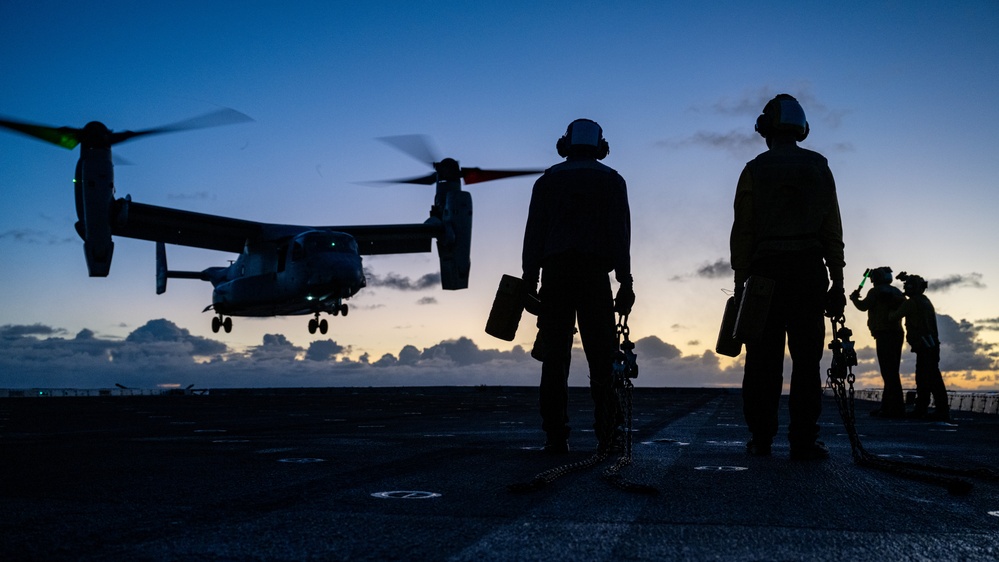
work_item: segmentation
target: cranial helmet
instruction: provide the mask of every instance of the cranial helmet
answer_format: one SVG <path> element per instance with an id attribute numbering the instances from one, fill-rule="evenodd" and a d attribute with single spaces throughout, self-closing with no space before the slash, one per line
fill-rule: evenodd
<path id="1" fill-rule="evenodd" d="M 886 266 L 882 266 L 871 270 L 870 277 L 873 283 L 877 285 L 886 284 L 890 284 L 892 281 L 892 271 L 890 267 Z"/>
<path id="2" fill-rule="evenodd" d="M 916 275 L 907 275 L 903 285 L 903 290 L 906 295 L 919 295 L 924 293 L 928 286 L 927 281 L 920 276 Z"/>
<path id="3" fill-rule="evenodd" d="M 589 119 L 577 119 L 569 124 L 565 134 L 557 140 L 556 147 L 559 155 L 564 158 L 573 155 L 590 156 L 599 160 L 605 158 L 609 153 L 609 145 L 602 135 L 602 129 L 596 122 Z"/>
<path id="4" fill-rule="evenodd" d="M 762 113 L 756 120 L 755 130 L 766 139 L 776 132 L 783 131 L 791 132 L 797 141 L 803 141 L 809 133 L 809 126 L 802 107 L 794 97 L 788 94 L 779 94 L 767 103 Z"/>

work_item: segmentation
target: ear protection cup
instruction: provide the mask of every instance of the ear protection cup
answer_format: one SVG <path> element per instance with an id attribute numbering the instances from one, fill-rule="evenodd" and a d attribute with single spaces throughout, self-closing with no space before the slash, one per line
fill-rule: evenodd
<path id="1" fill-rule="evenodd" d="M 573 147 L 585 149 L 590 149 L 593 156 L 598 160 L 605 158 L 609 153 L 609 144 L 604 138 L 602 134 L 602 128 L 594 121 L 587 119 L 578 119 L 569 124 L 565 133 L 556 141 L 556 150 L 560 157 L 566 158 L 571 154 Z M 593 141 L 581 142 L 573 143 L 574 135 L 574 125 L 579 123 L 586 128 L 588 133 L 596 137 Z"/>
<path id="2" fill-rule="evenodd" d="M 596 158 L 597 160 L 601 160 L 607 157 L 610 151 L 609 144 L 605 139 L 601 136 L 597 149 Z"/>
<path id="3" fill-rule="evenodd" d="M 556 146 L 557 152 L 560 157 L 565 158 L 569 155 L 568 151 L 570 147 L 568 139 L 569 132 L 568 131 L 556 141 Z"/>
<path id="4" fill-rule="evenodd" d="M 806 139 L 809 133 L 810 129 L 808 124 L 806 120 L 804 131 L 803 133 L 798 133 L 795 138 L 797 142 L 800 142 Z"/>
<path id="5" fill-rule="evenodd" d="M 766 106 L 763 113 L 757 117 L 754 129 L 764 138 L 766 138 L 772 133 L 771 124 L 771 117 L 766 114 Z"/>
<path id="6" fill-rule="evenodd" d="M 767 103 L 761 115 L 757 117 L 755 129 L 762 137 L 767 138 L 778 130 L 794 130 L 796 141 L 801 142 L 808 136 L 810 129 L 803 110 L 795 98 L 787 94 L 780 94 Z"/>

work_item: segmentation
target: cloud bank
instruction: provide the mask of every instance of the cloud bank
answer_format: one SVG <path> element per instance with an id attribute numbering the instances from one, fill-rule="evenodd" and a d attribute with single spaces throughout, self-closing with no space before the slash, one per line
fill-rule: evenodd
<path id="1" fill-rule="evenodd" d="M 194 385 L 199 388 L 367 386 L 488 385 L 537 386 L 541 365 L 520 345 L 508 351 L 482 348 L 470 338 L 462 337 L 421 349 L 407 344 L 396 354 L 387 353 L 375 359 L 364 352 L 356 357 L 352 346 L 329 339 L 313 341 L 307 348 L 297 346 L 280 334 L 265 334 L 260 345 L 244 350 L 234 350 L 222 342 L 197 336 L 165 319 L 147 321 L 123 340 L 98 337 L 87 328 L 70 338 L 63 329 L 41 325 L 0 325 L 0 388 L 110 388 L 118 384 L 135 389 Z M 742 358 L 726 364 L 710 349 L 698 354 L 684 354 L 679 347 L 653 335 L 635 340 L 640 371 L 636 387 L 739 387 L 742 379 Z M 983 343 L 977 336 L 984 327 L 938 314 L 942 346 L 941 368 L 946 371 L 948 388 L 999 388 L 999 352 L 994 344 Z M 858 350 L 857 388 L 881 387 L 874 350 L 865 348 Z M 578 345 L 573 351 L 570 385 L 587 386 L 586 360 Z M 910 388 L 914 357 L 906 352 L 901 369 Z M 789 361 L 785 361 L 785 376 L 790 372 Z"/>

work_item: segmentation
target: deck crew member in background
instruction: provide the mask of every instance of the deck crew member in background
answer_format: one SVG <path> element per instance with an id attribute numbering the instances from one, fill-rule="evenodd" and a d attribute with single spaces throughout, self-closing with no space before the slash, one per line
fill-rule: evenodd
<path id="1" fill-rule="evenodd" d="M 924 293 L 928 284 L 922 277 L 901 272 L 898 277 L 903 283 L 904 295 L 908 298 L 890 315 L 894 319 L 905 319 L 906 338 L 916 356 L 915 374 L 916 388 L 916 407 L 909 415 L 913 417 L 948 422 L 950 421 L 948 396 L 939 366 L 940 356 L 940 344 L 934 307 Z M 931 395 L 934 403 L 934 413 L 927 413 Z"/>
<path id="2" fill-rule="evenodd" d="M 876 350 L 880 372 L 884 383 L 880 407 L 871 412 L 871 416 L 890 418 L 900 418 L 905 416 L 905 407 L 900 375 L 900 366 L 902 347 L 904 336 L 900 318 L 891 319 L 889 315 L 906 300 L 901 291 L 892 285 L 892 269 L 886 266 L 872 269 L 869 275 L 873 285 L 864 298 L 860 299 L 860 289 L 855 290 L 849 297 L 858 310 L 868 312 L 867 324 L 876 343 Z"/>
<path id="3" fill-rule="evenodd" d="M 750 455 L 770 455 L 772 443 L 778 429 L 778 414 L 782 388 L 785 335 L 792 362 L 789 403 L 790 419 L 788 439 L 792 459 L 819 459 L 828 457 L 828 450 L 820 440 L 817 420 L 821 412 L 821 362 L 825 341 L 825 315 L 840 317 L 846 305 L 843 284 L 844 250 L 841 219 L 834 180 L 825 156 L 798 146 L 810 131 L 801 105 L 790 95 L 780 94 L 767 103 L 755 127 L 769 148 L 746 165 L 739 179 L 734 205 L 734 219 L 730 243 L 737 298 L 741 298 L 745 281 L 751 276 L 761 276 L 775 283 L 762 335 L 755 341 L 747 341 L 743 389 L 744 415 L 752 436 L 746 447 Z"/>
<path id="4" fill-rule="evenodd" d="M 589 119 L 576 119 L 556 143 L 558 154 L 567 160 L 549 168 L 534 184 L 525 232 L 522 258 L 523 280 L 528 291 L 536 291 L 540 277 L 539 338 L 535 355 L 541 357 L 540 410 L 546 439 L 545 452 L 557 453 L 568 452 L 568 381 L 573 334 L 577 323 L 589 370 L 589 383 L 594 406 L 594 427 L 600 451 L 611 450 L 620 439 L 618 428 L 621 416 L 612 384 L 613 354 L 616 348 L 615 311 L 628 315 L 635 300 L 630 260 L 630 212 L 625 179 L 613 169 L 599 162 L 610 152 L 599 124 Z M 609 275 L 612 270 L 619 285 L 615 300 Z"/>

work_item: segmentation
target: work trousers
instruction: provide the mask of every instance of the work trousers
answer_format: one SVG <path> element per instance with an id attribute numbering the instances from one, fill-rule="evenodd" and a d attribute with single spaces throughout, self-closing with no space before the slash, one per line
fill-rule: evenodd
<path id="1" fill-rule="evenodd" d="M 904 336 L 904 332 L 900 331 L 880 331 L 872 332 L 876 342 L 876 351 L 880 370 L 883 381 L 883 389 L 881 405 L 881 413 L 886 414 L 904 414 L 905 410 L 903 392 L 900 377 L 900 365 Z"/>
<path id="2" fill-rule="evenodd" d="M 746 355 L 743 385 L 743 406 L 746 423 L 755 440 L 770 442 L 777 433 L 779 406 L 782 389 L 785 342 L 792 361 L 789 403 L 790 423 L 787 434 L 792 447 L 807 447 L 816 441 L 819 431 L 817 421 L 821 411 L 821 360 L 824 348 L 825 328 L 824 311 L 828 281 L 826 270 L 820 258 L 800 260 L 774 260 L 754 265 L 750 274 L 771 278 L 775 283 L 763 333 L 758 341 L 746 342 Z"/>
<path id="3" fill-rule="evenodd" d="M 621 416 L 612 384 L 612 368 L 614 353 L 617 344 L 612 294 L 608 272 L 584 258 L 562 258 L 545 264 L 542 270 L 540 297 L 541 302 L 538 323 L 543 359 L 540 389 L 540 409 L 543 429 L 551 440 L 566 439 L 569 433 L 568 398 L 568 382 L 574 329 L 578 320 L 579 332 L 589 369 L 589 383 L 594 406 L 594 429 L 600 444 L 610 439 Z"/>
<path id="4" fill-rule="evenodd" d="M 932 395 L 934 406 L 938 412 L 949 411 L 948 397 L 939 367 L 940 353 L 940 346 L 937 344 L 932 347 L 914 347 L 913 350 L 916 354 L 915 379 L 917 389 L 915 409 L 916 413 L 926 413 Z"/>

